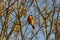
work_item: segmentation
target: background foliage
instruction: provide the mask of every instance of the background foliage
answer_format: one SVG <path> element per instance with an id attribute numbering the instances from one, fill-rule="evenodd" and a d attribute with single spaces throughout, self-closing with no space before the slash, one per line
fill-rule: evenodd
<path id="1" fill-rule="evenodd" d="M 60 30 L 59 32 L 60 28 L 60 0 L 0 0 L 0 40 L 60 40 Z M 31 26 L 27 21 L 27 17 L 30 15 L 32 15 L 34 19 L 35 23 L 34 25 L 35 27 L 34 31 Z"/>

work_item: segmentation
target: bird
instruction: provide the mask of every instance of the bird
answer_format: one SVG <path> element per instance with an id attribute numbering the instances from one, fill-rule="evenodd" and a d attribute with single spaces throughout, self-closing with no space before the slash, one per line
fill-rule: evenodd
<path id="1" fill-rule="evenodd" d="M 35 29 L 34 24 L 34 20 L 32 15 L 29 15 L 27 19 L 28 23 L 31 25 L 33 29 Z"/>

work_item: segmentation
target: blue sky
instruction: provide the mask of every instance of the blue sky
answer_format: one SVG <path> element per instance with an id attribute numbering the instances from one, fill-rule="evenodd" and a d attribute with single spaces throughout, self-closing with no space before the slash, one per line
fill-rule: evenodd
<path id="1" fill-rule="evenodd" d="M 36 13 L 34 13 L 35 10 L 34 9 L 33 6 L 30 7 L 30 10 L 27 12 L 27 15 L 33 15 L 33 17 L 36 18 L 34 17 L 35 15 L 38 15 L 38 12 L 36 11 Z M 42 31 L 40 31 L 37 33 L 38 39 L 35 39 L 35 37 L 33 38 L 33 40 L 45 40 L 45 38 L 43 34 Z M 28 24 L 28 23 L 23 28 L 24 31 L 26 29 L 26 27 L 28 27 L 26 33 L 27 33 L 32 30 L 32 28 L 31 25 Z M 41 10 L 43 10 L 44 7 L 45 6 L 45 4 L 40 5 L 42 3 L 42 0 L 40 0 L 38 1 L 38 4 Z M 48 6 L 52 7 L 52 1 L 51 0 L 48 0 L 48 2 L 47 3 L 51 3 Z M 55 37 L 53 33 L 51 34 L 51 38 L 54 38 Z M 13 22 L 15 20 L 15 16 L 12 16 Z M 32 34 L 30 33 L 28 34 L 28 37 L 30 38 Z M 57 16 L 57 13 L 55 13 L 54 17 L 56 19 Z M 60 0 L 57 0 L 56 4 L 59 4 Z M 19 33 L 18 37 L 21 40 L 21 37 Z M 23 17 L 22 17 L 22 21 L 24 22 L 24 21 L 27 22 L 26 20 L 23 20 Z M 0 29 L 2 28 L 1 23 L 0 23 Z M 8 29 L 8 33 L 10 32 L 11 29 Z M 12 37 L 14 37 L 14 33 L 12 34 Z M 13 11 L 13 15 L 15 15 Z M 10 24 L 10 28 L 12 24 Z M 25 19 L 28 17 L 24 18 Z M 23 33 L 25 32 L 23 31 Z M 26 40 L 28 40 L 27 38 Z M 48 23 L 48 24 L 50 24 Z M 27 25 L 29 25 L 27 26 Z M 38 29 L 38 28 L 36 27 Z M 48 29 L 49 30 L 49 28 Z M 50 10 L 49 11 L 50 11 Z M 32 13 L 31 13 L 32 12 Z M 3 19 L 4 20 L 4 19 Z M 36 19 L 37 20 L 37 19 Z M 37 26 L 37 25 L 36 26 Z M 5 39 L 4 39 L 5 40 Z"/>

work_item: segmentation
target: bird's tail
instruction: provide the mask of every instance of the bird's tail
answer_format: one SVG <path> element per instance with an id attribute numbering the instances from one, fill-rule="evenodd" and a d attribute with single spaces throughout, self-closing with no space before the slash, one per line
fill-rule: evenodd
<path id="1" fill-rule="evenodd" d="M 34 25 L 32 25 L 32 28 L 35 29 Z"/>

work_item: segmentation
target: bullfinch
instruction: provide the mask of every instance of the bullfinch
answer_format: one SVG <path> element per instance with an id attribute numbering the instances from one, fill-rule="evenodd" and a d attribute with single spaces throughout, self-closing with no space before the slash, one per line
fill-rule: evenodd
<path id="1" fill-rule="evenodd" d="M 32 28 L 35 29 L 34 24 L 34 20 L 32 15 L 29 15 L 27 20 L 30 25 L 32 25 Z"/>

